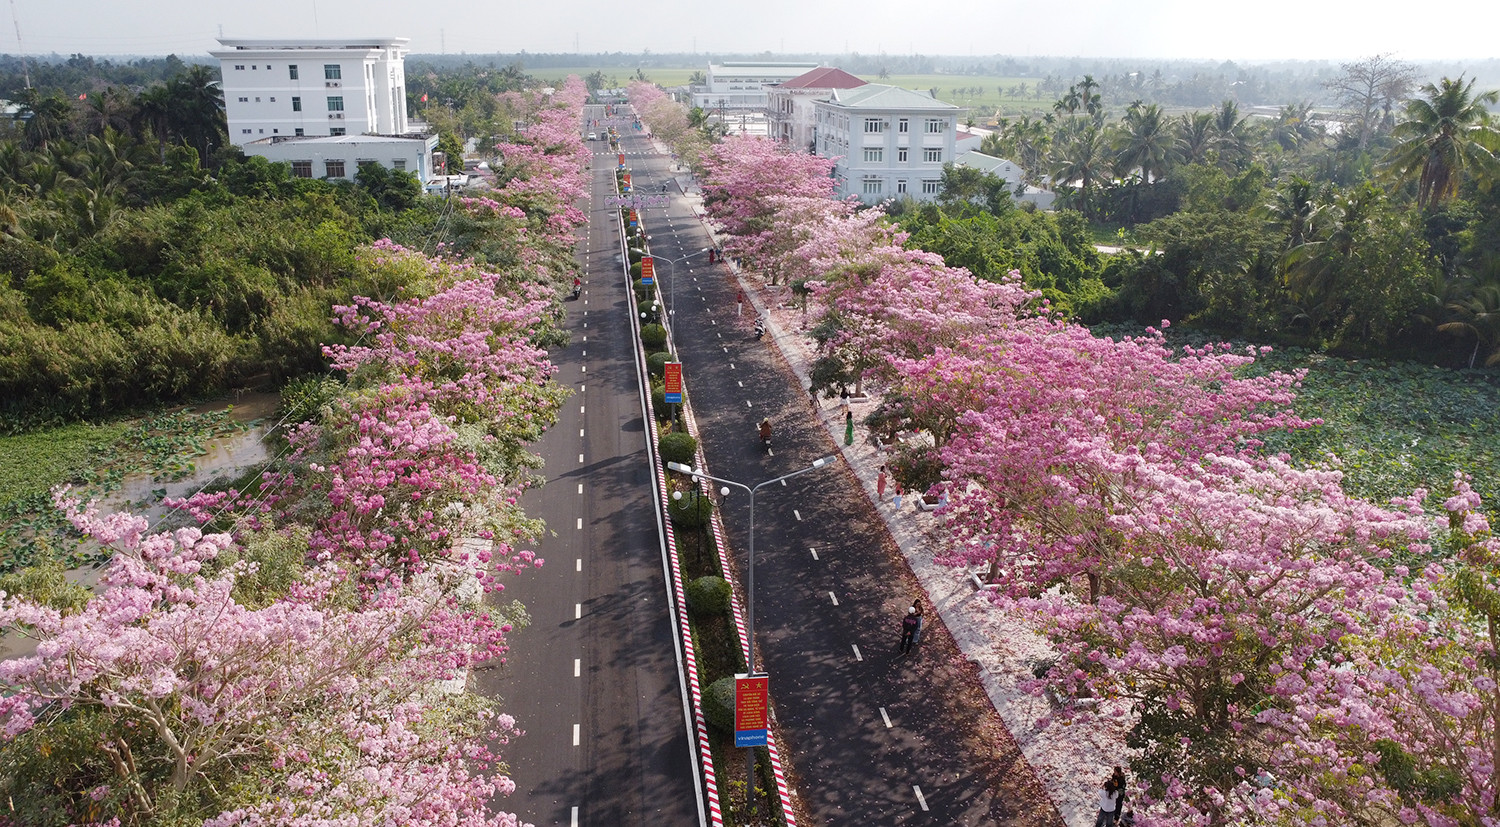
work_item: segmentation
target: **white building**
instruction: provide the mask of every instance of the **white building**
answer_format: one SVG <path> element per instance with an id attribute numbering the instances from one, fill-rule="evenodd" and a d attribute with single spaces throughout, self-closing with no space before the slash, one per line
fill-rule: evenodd
<path id="1" fill-rule="evenodd" d="M 1025 173 L 1018 165 L 1011 161 L 974 151 L 966 151 L 959 154 L 954 162 L 955 166 L 973 168 L 995 176 L 1003 180 L 1012 194 L 1013 200 L 1018 203 L 1034 203 L 1038 209 L 1051 210 L 1056 197 L 1054 192 L 1029 185 L 1022 186 Z"/>
<path id="2" fill-rule="evenodd" d="M 834 89 L 851 89 L 866 85 L 866 82 L 840 69 L 829 67 L 820 67 L 783 83 L 768 87 L 768 104 L 771 138 L 800 150 L 812 148 L 815 125 L 814 101 L 828 98 Z"/>
<path id="3" fill-rule="evenodd" d="M 230 141 L 247 153 L 291 163 L 295 175 L 307 177 L 353 177 L 360 161 L 377 161 L 389 167 L 417 173 L 424 182 L 431 173 L 431 153 L 437 138 L 422 132 L 423 125 L 408 120 L 404 68 L 408 38 L 385 37 L 341 39 L 219 39 L 223 48 L 211 52 L 220 62 Z"/>
<path id="4" fill-rule="evenodd" d="M 726 111 L 752 110 L 763 113 L 767 107 L 767 87 L 790 80 L 818 67 L 817 63 L 733 62 L 710 64 L 706 76 L 706 84 L 692 86 L 692 105 L 705 110 Z"/>
<path id="5" fill-rule="evenodd" d="M 940 192 L 943 165 L 956 158 L 955 142 L 958 120 L 968 110 L 935 99 L 929 94 L 881 84 L 867 84 L 854 89 L 834 89 L 827 100 L 814 102 L 816 127 L 815 154 L 837 159 L 833 173 L 837 181 L 839 197 L 853 195 L 868 203 L 909 196 L 918 201 L 934 200 Z"/>

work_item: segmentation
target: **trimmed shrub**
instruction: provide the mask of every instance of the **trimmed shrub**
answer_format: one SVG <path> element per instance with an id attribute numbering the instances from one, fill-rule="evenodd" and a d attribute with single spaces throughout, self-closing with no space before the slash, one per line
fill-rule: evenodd
<path id="1" fill-rule="evenodd" d="M 722 732 L 734 732 L 735 681 L 733 676 L 726 676 L 712 683 L 704 694 L 704 712 L 707 723 L 712 727 Z"/>
<path id="2" fill-rule="evenodd" d="M 658 324 L 651 323 L 643 326 L 640 335 L 643 346 L 651 353 L 662 351 L 666 345 L 667 335 L 665 328 Z"/>
<path id="3" fill-rule="evenodd" d="M 654 353 L 647 358 L 647 363 L 648 373 L 654 377 L 663 377 L 665 365 L 669 362 L 673 361 L 671 352 L 661 351 L 663 352 Z"/>
<path id="4" fill-rule="evenodd" d="M 721 577 L 710 575 L 695 579 L 687 585 L 685 592 L 688 611 L 696 618 L 703 618 L 726 615 L 730 607 L 731 588 L 729 583 Z"/>
<path id="5" fill-rule="evenodd" d="M 683 491 L 681 499 L 668 499 L 668 513 L 675 526 L 682 529 L 692 530 L 701 528 L 709 522 L 714 506 L 712 499 L 696 490 Z"/>
<path id="6" fill-rule="evenodd" d="M 692 465 L 696 456 L 697 440 L 686 432 L 674 431 L 661 437 L 659 444 L 659 451 L 663 462 L 675 462 L 687 465 Z"/>
<path id="7" fill-rule="evenodd" d="M 629 273 L 632 280 L 640 280 L 642 267 L 641 262 L 635 262 L 630 265 Z"/>

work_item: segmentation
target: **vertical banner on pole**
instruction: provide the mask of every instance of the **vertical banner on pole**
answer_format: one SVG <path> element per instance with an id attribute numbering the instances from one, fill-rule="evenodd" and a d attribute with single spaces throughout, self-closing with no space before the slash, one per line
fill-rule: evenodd
<path id="1" fill-rule="evenodd" d="M 665 366 L 664 378 L 665 390 L 665 401 L 670 404 L 682 404 L 682 366 L 680 362 L 668 362 Z"/>
<path id="2" fill-rule="evenodd" d="M 652 256 L 647 255 L 642 258 L 641 265 L 641 278 L 643 285 L 654 285 L 654 260 Z"/>
<path id="3" fill-rule="evenodd" d="M 767 742 L 768 718 L 768 674 L 736 674 L 735 679 L 735 748 L 765 746 Z"/>

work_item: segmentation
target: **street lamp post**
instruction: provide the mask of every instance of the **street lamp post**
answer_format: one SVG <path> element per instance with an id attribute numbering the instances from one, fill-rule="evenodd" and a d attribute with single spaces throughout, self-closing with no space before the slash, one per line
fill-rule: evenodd
<path id="1" fill-rule="evenodd" d="M 654 259 L 658 258 L 666 262 L 670 265 L 669 293 L 667 307 L 667 317 L 670 322 L 675 322 L 675 263 L 684 262 L 698 255 L 707 252 L 709 248 L 705 247 L 696 252 L 681 256 L 676 259 L 653 255 Z M 669 330 L 672 324 L 668 324 Z"/>
<path id="2" fill-rule="evenodd" d="M 721 495 L 728 496 L 730 485 L 748 493 L 749 525 L 747 592 L 746 599 L 748 656 L 747 674 L 755 674 L 754 596 L 755 578 L 755 531 L 754 508 L 756 492 L 762 488 L 824 467 L 833 463 L 837 455 L 829 455 L 816 460 L 808 466 L 787 474 L 761 482 L 752 486 L 707 474 L 680 463 L 667 462 L 668 469 L 696 478 L 710 480 L 723 484 Z M 755 787 L 754 764 L 754 746 L 747 749 L 747 798 L 751 812 L 754 813 L 754 791 Z"/>

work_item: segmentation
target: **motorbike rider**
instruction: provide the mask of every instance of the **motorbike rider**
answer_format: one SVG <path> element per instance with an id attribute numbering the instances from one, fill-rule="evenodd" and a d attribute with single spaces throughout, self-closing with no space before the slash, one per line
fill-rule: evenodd
<path id="1" fill-rule="evenodd" d="M 768 418 L 763 418 L 758 427 L 759 436 L 762 442 L 768 444 L 772 435 L 772 427 Z"/>

